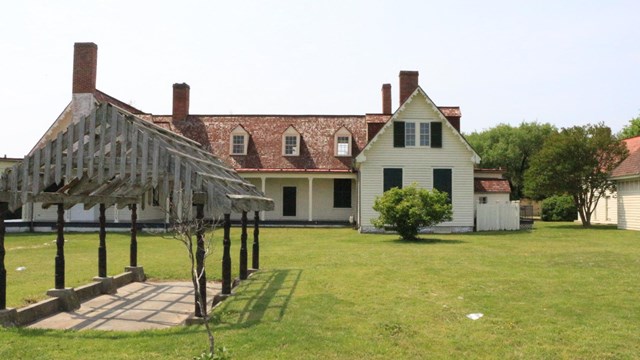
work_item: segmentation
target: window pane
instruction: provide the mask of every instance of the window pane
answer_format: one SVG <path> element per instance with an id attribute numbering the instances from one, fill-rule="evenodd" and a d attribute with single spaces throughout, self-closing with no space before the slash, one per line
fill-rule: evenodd
<path id="1" fill-rule="evenodd" d="M 232 153 L 235 154 L 243 154 L 245 149 L 244 144 L 244 135 L 235 135 L 233 136 L 233 140 Z"/>
<path id="2" fill-rule="evenodd" d="M 420 146 L 429 146 L 430 144 L 430 134 L 429 123 L 420 123 Z"/>
<path id="3" fill-rule="evenodd" d="M 405 122 L 405 146 L 415 146 L 415 134 L 416 136 L 415 127 L 415 123 L 411 122 L 407 122 L 406 124 Z"/>
<path id="4" fill-rule="evenodd" d="M 334 208 L 351 208 L 351 179 L 334 179 Z"/>
<path id="5" fill-rule="evenodd" d="M 337 139 L 337 155 L 342 156 L 350 155 L 349 154 L 349 137 L 345 136 L 338 136 Z"/>
<path id="6" fill-rule="evenodd" d="M 285 139 L 285 154 L 288 155 L 293 155 L 297 154 L 297 136 L 286 136 Z"/>

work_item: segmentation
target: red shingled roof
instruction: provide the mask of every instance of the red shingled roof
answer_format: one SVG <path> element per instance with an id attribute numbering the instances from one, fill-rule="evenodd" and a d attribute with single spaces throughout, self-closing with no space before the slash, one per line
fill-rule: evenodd
<path id="1" fill-rule="evenodd" d="M 100 91 L 96 91 L 95 96 L 98 101 L 111 103 L 144 119 L 162 127 L 197 141 L 206 149 L 234 168 L 244 172 L 261 171 L 297 171 L 337 171 L 341 172 L 352 171 L 355 158 L 371 139 L 390 118 L 389 114 L 343 115 L 189 115 L 186 120 L 173 121 L 171 115 L 152 115 L 135 108 Z M 250 134 L 247 155 L 231 155 L 229 151 L 230 134 L 239 124 Z M 300 134 L 300 156 L 282 156 L 282 133 L 292 125 Z M 348 157 L 335 157 L 334 152 L 334 134 L 344 126 L 352 135 L 352 155 Z M 446 117 L 460 117 L 459 107 L 438 107 Z"/>
<path id="2" fill-rule="evenodd" d="M 255 169 L 285 171 L 314 170 L 335 171 L 351 171 L 354 157 L 363 149 L 367 142 L 367 125 L 365 116 L 349 115 L 342 116 L 334 115 L 191 115 L 184 121 L 172 121 L 170 116 L 150 116 L 153 122 L 163 126 L 168 126 L 171 130 L 198 141 L 224 161 L 236 169 Z M 229 150 L 230 134 L 239 124 L 249 133 L 247 155 L 230 155 Z M 300 156 L 282 156 L 282 135 L 291 125 L 300 133 Z M 334 134 L 343 127 L 352 134 L 352 157 L 335 157 L 334 152 Z"/>
<path id="3" fill-rule="evenodd" d="M 615 178 L 616 177 L 632 176 L 636 175 L 640 175 L 640 136 L 639 136 L 623 140 L 628 148 L 630 155 L 617 167 L 612 171 L 611 176 Z"/>
<path id="4" fill-rule="evenodd" d="M 504 179 L 492 179 L 474 178 L 474 193 L 510 193 L 511 189 L 508 180 Z"/>

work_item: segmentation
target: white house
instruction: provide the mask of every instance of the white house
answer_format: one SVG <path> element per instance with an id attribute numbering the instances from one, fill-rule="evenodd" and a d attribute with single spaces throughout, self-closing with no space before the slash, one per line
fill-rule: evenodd
<path id="1" fill-rule="evenodd" d="M 403 187 L 414 183 L 423 188 L 440 190 L 448 193 L 453 209 L 453 220 L 439 225 L 443 231 L 463 232 L 473 230 L 474 216 L 474 166 L 480 162 L 479 157 L 456 128 L 448 120 L 443 113 L 433 102 L 422 89 L 418 86 L 406 100 L 401 99 L 402 104 L 399 108 L 356 158 L 356 167 L 358 171 L 360 207 L 358 218 L 362 231 L 375 231 L 371 221 L 379 215 L 372 209 L 375 198 L 392 187 Z"/>
<path id="2" fill-rule="evenodd" d="M 616 182 L 617 188 L 617 221 L 619 229 L 636 230 L 640 230 L 640 136 L 625 140 L 630 154 L 612 173 L 610 178 Z"/>

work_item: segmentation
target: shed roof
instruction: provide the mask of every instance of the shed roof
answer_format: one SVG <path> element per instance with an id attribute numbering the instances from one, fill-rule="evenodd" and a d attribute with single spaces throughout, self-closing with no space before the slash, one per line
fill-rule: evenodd
<path id="1" fill-rule="evenodd" d="M 504 179 L 480 178 L 474 178 L 474 193 L 510 193 L 511 189 L 508 180 Z"/>

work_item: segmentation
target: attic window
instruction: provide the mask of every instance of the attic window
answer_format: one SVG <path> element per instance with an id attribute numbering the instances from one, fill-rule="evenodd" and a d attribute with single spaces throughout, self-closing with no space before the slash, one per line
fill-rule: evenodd
<path id="1" fill-rule="evenodd" d="M 242 126 L 238 126 L 231 132 L 230 141 L 230 155 L 246 155 L 247 153 L 249 134 Z"/>
<path id="2" fill-rule="evenodd" d="M 352 153 L 351 148 L 352 138 L 351 134 L 347 129 L 343 127 L 335 133 L 334 137 L 335 149 L 335 156 L 339 157 L 342 156 L 351 156 Z"/>
<path id="3" fill-rule="evenodd" d="M 283 143 L 282 154 L 285 156 L 298 156 L 300 152 L 299 148 L 300 146 L 300 135 L 291 125 L 283 134 L 282 145 Z"/>
<path id="4" fill-rule="evenodd" d="M 421 147 L 442 148 L 442 123 L 438 122 L 412 121 L 408 122 L 400 121 L 394 121 L 394 147 L 398 148 L 409 147 Z"/>

